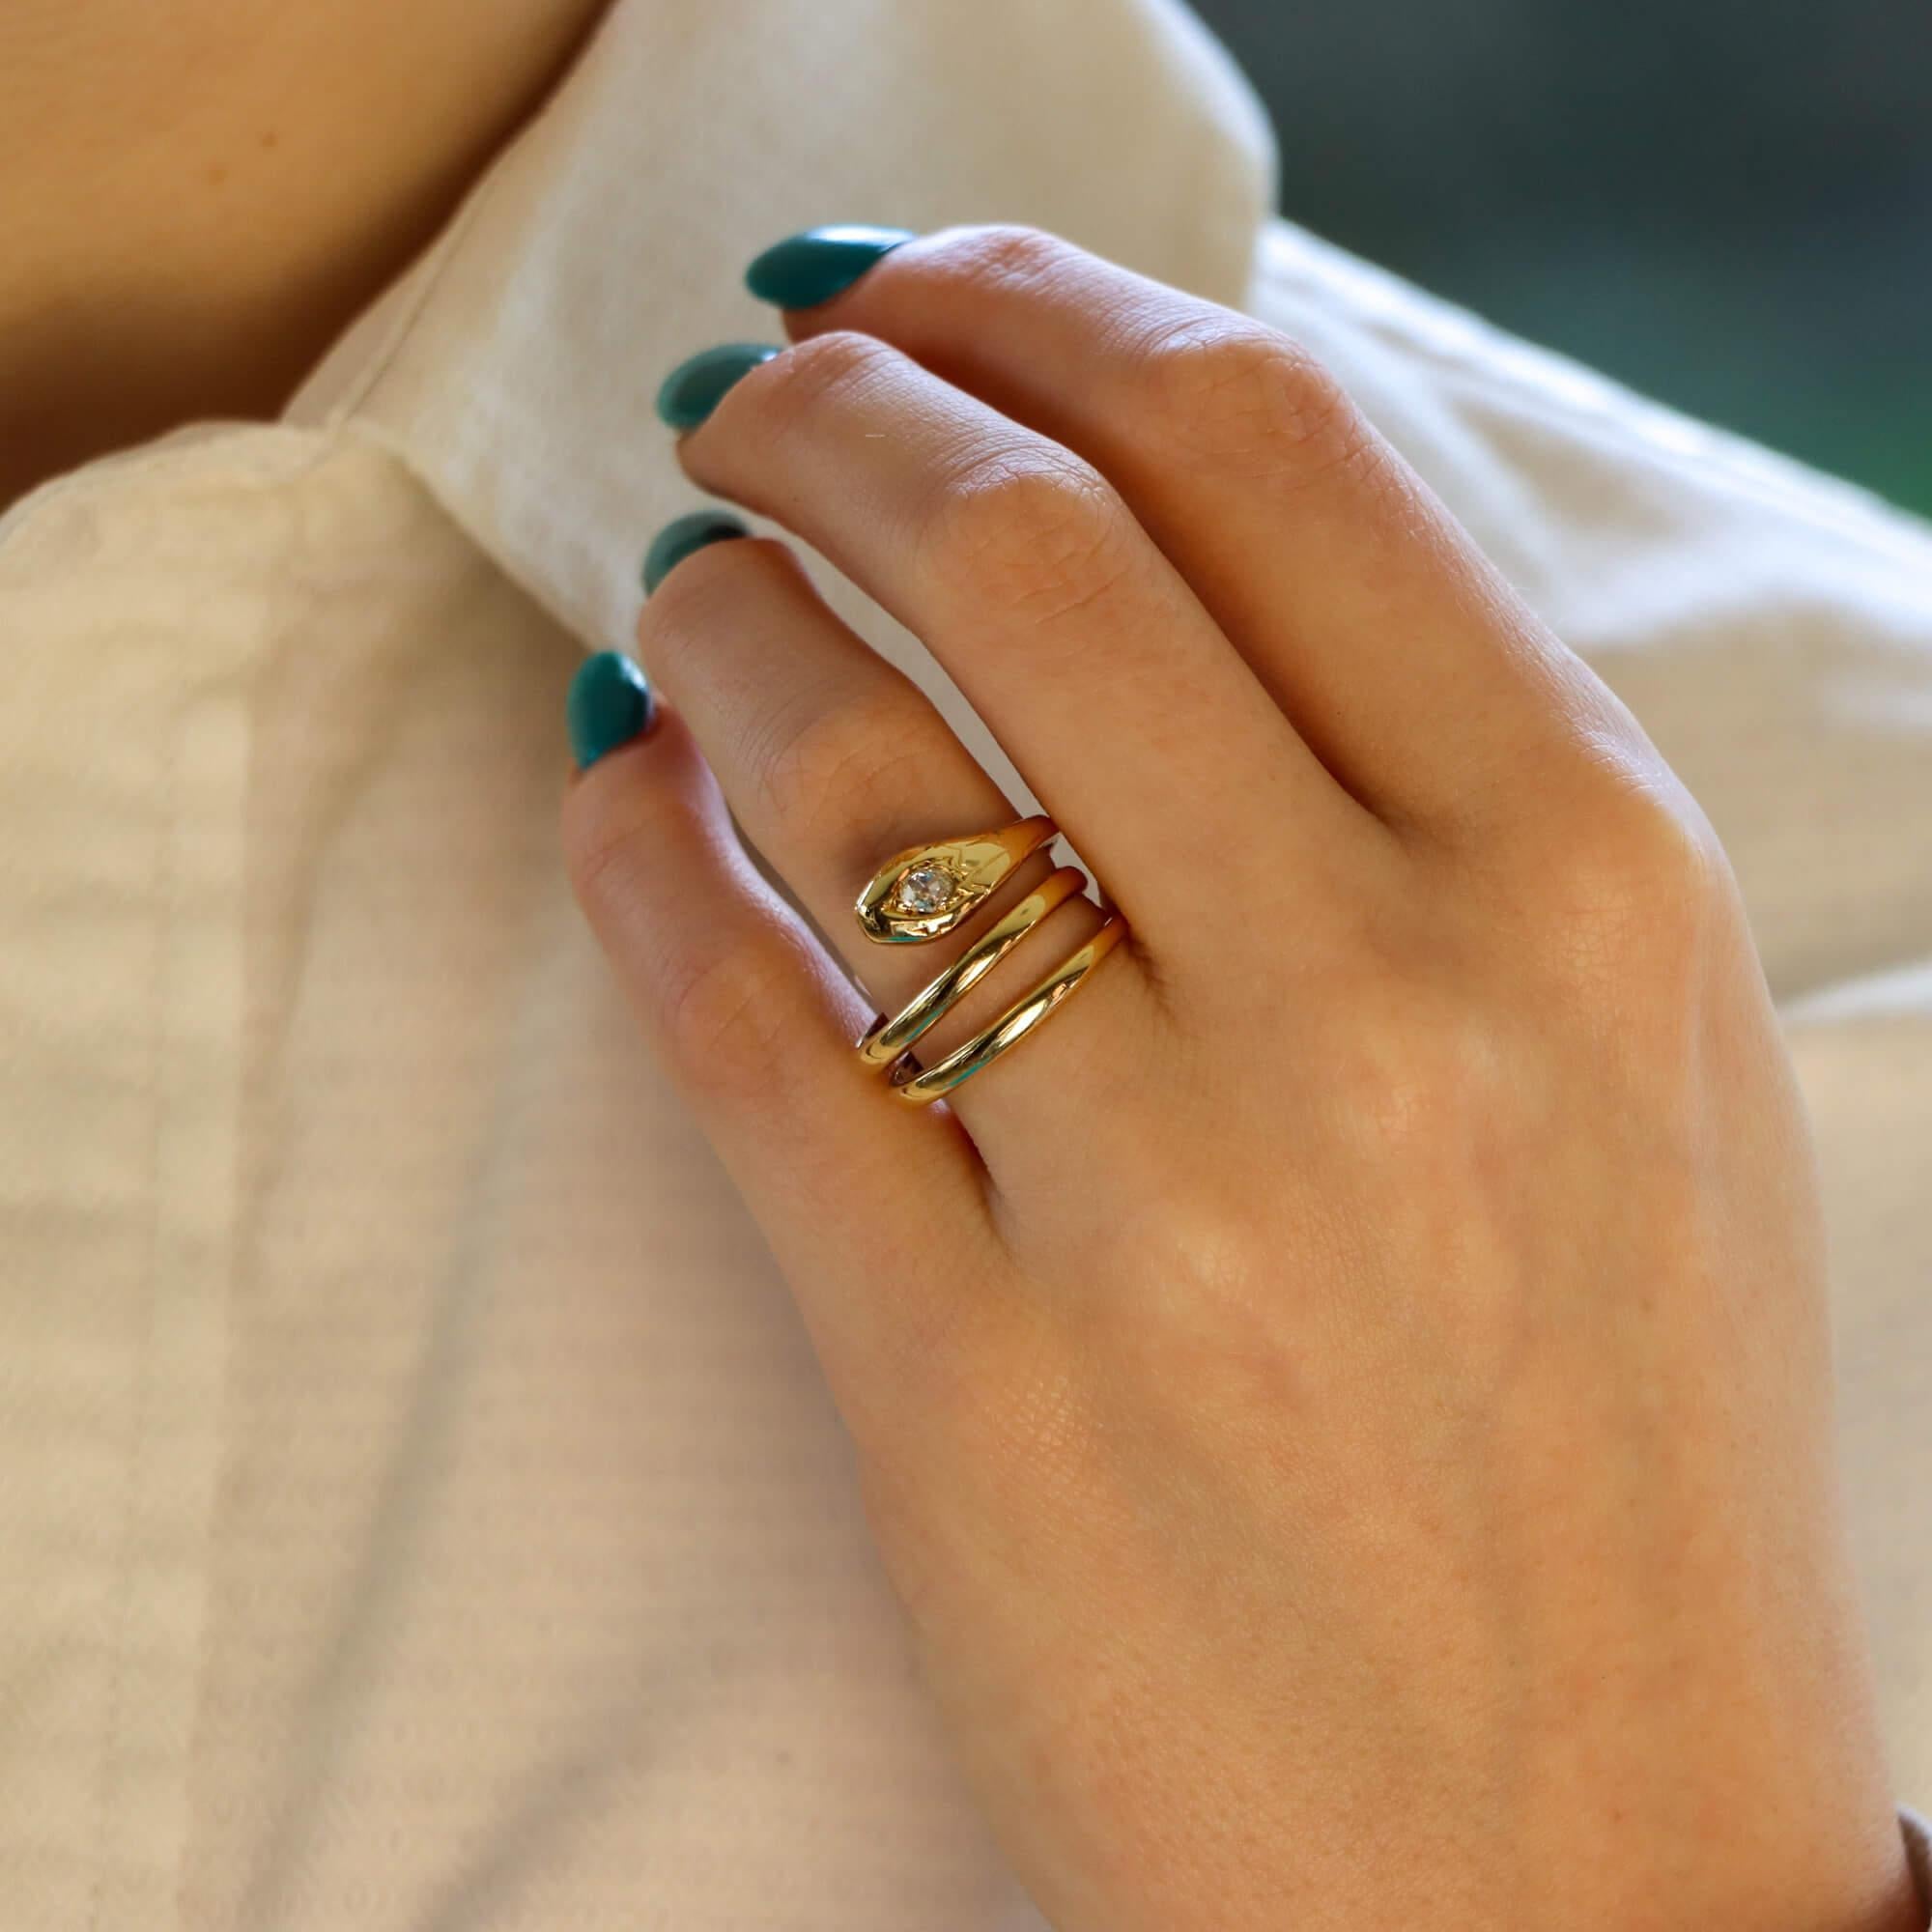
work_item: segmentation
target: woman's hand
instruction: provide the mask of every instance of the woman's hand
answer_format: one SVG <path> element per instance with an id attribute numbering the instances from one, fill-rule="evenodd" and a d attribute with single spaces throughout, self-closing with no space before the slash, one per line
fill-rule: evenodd
<path id="1" fill-rule="evenodd" d="M 888 854 L 1017 816 L 920 693 L 830 614 L 780 543 L 714 542 L 676 565 L 643 611 L 639 652 L 668 709 L 571 787 L 565 828 L 576 886 L 651 1036 L 733 1172 L 793 1286 L 854 1438 L 880 1545 L 978 1789 L 1022 1878 L 1061 1932 L 1404 1927 L 1888 1932 L 1915 1924 L 1833 1497 L 1823 1258 L 1804 1121 L 1729 872 L 1705 821 L 1620 703 L 1534 619 L 1328 377 L 1287 339 L 1032 232 L 982 228 L 908 242 L 836 298 L 789 318 L 795 346 L 745 372 L 679 447 L 692 479 L 806 538 L 928 643 L 1084 857 L 1133 933 L 1060 1013 L 943 1105 L 910 1108 L 850 1050 L 874 1007 L 893 1011 L 972 936 L 910 950 L 867 943 L 852 899 Z M 1074 899 L 919 1048 L 929 1065 L 1101 923 Z M 742 855 L 726 803 L 871 999 Z"/>

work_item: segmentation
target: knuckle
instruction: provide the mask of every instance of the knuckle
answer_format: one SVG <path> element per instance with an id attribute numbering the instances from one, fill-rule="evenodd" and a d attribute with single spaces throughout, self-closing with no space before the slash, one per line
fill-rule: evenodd
<path id="1" fill-rule="evenodd" d="M 1077 1344 L 1094 1380 L 1108 1390 L 1153 1392 L 1149 1413 L 1163 1432 L 1165 1454 L 1179 1462 L 1263 1414 L 1275 1418 L 1305 1412 L 1319 1397 L 1319 1351 L 1305 1303 L 1285 1294 L 1264 1236 L 1258 1235 L 1254 1203 L 1238 1199 L 1226 1179 L 1191 1172 L 1152 1175 L 1132 1207 L 1087 1235 L 1095 1259 L 1093 1279 L 1106 1282 L 1106 1293 L 1072 1310 Z M 1302 1231 L 1319 1239 L 1305 1217 Z"/>
<path id="2" fill-rule="evenodd" d="M 920 538 L 918 562 L 942 587 L 970 598 L 1000 620 L 1044 624 L 1104 595 L 1127 567 L 1122 517 L 1112 489 L 1091 464 L 1048 446 L 1006 445 L 975 454 L 939 482 Z"/>
<path id="3" fill-rule="evenodd" d="M 793 1009 L 802 962 L 775 933 L 688 957 L 668 971 L 661 987 L 656 1031 L 662 1051 L 681 1085 L 715 1100 L 769 1100 L 783 1080 L 786 1015 Z"/>
<path id="4" fill-rule="evenodd" d="M 920 260 L 940 276 L 992 289 L 1009 290 L 1034 287 L 1059 270 L 1070 252 L 1067 242 L 1035 226 L 1013 223 L 960 225 L 933 238 L 920 250 Z"/>
<path id="5" fill-rule="evenodd" d="M 755 379 L 736 386 L 753 396 L 763 431 L 779 435 L 879 381 L 897 354 L 881 340 L 852 330 L 833 330 L 796 342 L 753 373 Z"/>
<path id="6" fill-rule="evenodd" d="M 1380 445 L 1341 384 L 1314 356 L 1287 336 L 1239 316 L 1195 315 L 1158 334 L 1141 350 L 1154 415 L 1179 446 L 1192 455 L 1239 469 L 1263 468 L 1305 481 L 1369 462 Z"/>
<path id="7" fill-rule="evenodd" d="M 1631 764 L 1619 767 L 1609 784 L 1597 784 L 1572 819 L 1571 830 L 1544 880 L 1545 927 L 1561 962 L 1591 980 L 1605 973 L 1622 978 L 1647 959 L 1666 964 L 1698 944 L 1727 894 L 1728 866 L 1707 820 L 1667 774 Z"/>
<path id="8" fill-rule="evenodd" d="M 1357 1003 L 1352 1024 L 1341 1031 L 1332 1048 L 1333 1064 L 1326 1069 L 1339 1125 L 1349 1148 L 1378 1164 L 1435 1164 L 1470 1156 L 1512 1117 L 1512 1069 L 1506 1044 L 1478 1009 L 1436 989 L 1385 977 L 1378 993 Z"/>
<path id="9" fill-rule="evenodd" d="M 782 542 L 769 537 L 748 537 L 706 545 L 683 558 L 643 602 L 638 620 L 639 653 L 662 682 L 674 679 L 679 662 L 689 654 L 716 649 L 716 638 L 762 607 L 753 591 L 776 574 L 796 569 L 795 561 Z"/>
<path id="10" fill-rule="evenodd" d="M 686 810 L 677 799 L 646 786 L 629 786 L 597 801 L 593 811 L 587 791 L 574 791 L 566 801 L 566 867 L 574 893 L 596 927 L 621 930 L 631 923 L 656 874 L 652 854 L 662 849 L 668 835 L 665 815 Z"/>
<path id="11" fill-rule="evenodd" d="M 747 743 L 744 755 L 765 814 L 796 837 L 842 848 L 848 829 L 901 819 L 908 799 L 918 795 L 920 770 L 930 768 L 934 747 L 929 709 L 913 689 L 891 686 L 828 704 L 814 691 L 773 712 Z"/>
<path id="12" fill-rule="evenodd" d="M 1165 1178 L 1149 1171 L 1134 1193 L 1135 1206 L 1094 1231 L 1091 1243 L 1101 1260 L 1098 1278 L 1131 1284 L 1126 1311 L 1108 1304 L 1095 1311 L 1095 1320 L 1106 1324 L 1106 1343 L 1115 1350 L 1147 1350 L 1153 1363 L 1173 1345 L 1175 1329 L 1183 1327 L 1204 1343 L 1231 1330 L 1246 1330 L 1254 1313 L 1256 1284 L 1253 1248 L 1242 1214 L 1216 1188 L 1192 1176 Z"/>

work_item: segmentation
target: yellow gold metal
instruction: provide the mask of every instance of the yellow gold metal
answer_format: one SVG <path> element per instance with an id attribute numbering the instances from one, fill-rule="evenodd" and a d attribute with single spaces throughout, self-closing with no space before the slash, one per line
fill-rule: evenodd
<path id="1" fill-rule="evenodd" d="M 1116 915 L 1086 943 L 991 1024 L 929 1068 L 920 1072 L 909 1054 L 893 1068 L 892 1079 L 900 1097 L 914 1104 L 926 1104 L 952 1091 L 1013 1046 L 1064 1002 L 1126 933 L 1125 922 Z"/>
<path id="2" fill-rule="evenodd" d="M 1084 888 L 1086 879 L 1078 867 L 1057 868 L 1036 891 L 1020 901 L 892 1017 L 880 1014 L 859 1043 L 859 1053 L 868 1065 L 884 1068 L 899 1061 L 907 1049 L 976 985 L 1038 921 Z"/>
<path id="3" fill-rule="evenodd" d="M 894 856 L 873 875 L 855 904 L 856 918 L 868 938 L 880 944 L 918 944 L 931 941 L 957 927 L 1016 866 L 1058 835 L 1052 819 L 1037 814 L 1001 830 L 907 849 Z"/>

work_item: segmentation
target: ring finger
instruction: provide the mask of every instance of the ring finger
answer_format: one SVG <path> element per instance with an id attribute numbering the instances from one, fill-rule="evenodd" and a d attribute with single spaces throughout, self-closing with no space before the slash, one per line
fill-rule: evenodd
<path id="1" fill-rule="evenodd" d="M 924 946 L 880 946 L 867 939 L 852 913 L 857 893 L 885 859 L 907 847 L 1005 826 L 1019 814 L 914 684 L 883 660 L 822 603 L 786 547 L 774 541 L 744 540 L 708 546 L 677 564 L 646 603 L 639 625 L 639 652 L 649 674 L 696 734 L 738 822 L 884 1011 L 895 1011 L 993 922 L 983 913 L 959 933 Z M 1123 949 L 1084 986 L 1074 1009 L 952 1097 L 998 1179 L 1011 1162 L 1035 1167 L 1067 1145 L 1059 1093 L 1075 1094 L 1085 1115 L 1109 1077 L 1109 1043 L 1133 1038 L 1144 1055 L 1158 1017 L 1131 949 Z M 927 1067 L 989 1021 L 1100 928 L 1104 915 L 1078 895 L 1050 912 L 917 1045 Z M 1054 869 L 1044 850 L 1024 861 L 996 893 L 994 910 L 1014 906 Z"/>

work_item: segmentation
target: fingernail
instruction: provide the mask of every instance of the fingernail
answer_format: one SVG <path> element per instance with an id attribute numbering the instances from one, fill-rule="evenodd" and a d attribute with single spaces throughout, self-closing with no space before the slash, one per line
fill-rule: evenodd
<path id="1" fill-rule="evenodd" d="M 695 428 L 706 419 L 725 392 L 746 373 L 780 353 L 772 346 L 732 342 L 698 352 L 675 367 L 661 384 L 656 401 L 657 412 L 665 423 L 679 432 Z"/>
<path id="2" fill-rule="evenodd" d="M 581 769 L 587 769 L 603 756 L 641 735 L 649 725 L 655 708 L 652 694 L 643 672 L 632 660 L 616 652 L 605 651 L 586 658 L 573 677 L 566 702 L 567 726 L 573 753 Z"/>
<path id="3" fill-rule="evenodd" d="M 915 237 L 911 230 L 841 224 L 814 227 L 786 238 L 760 253 L 745 271 L 745 283 L 755 298 L 785 309 L 801 309 L 820 304 L 852 285 L 884 255 Z"/>
<path id="4" fill-rule="evenodd" d="M 700 510 L 678 517 L 664 526 L 650 543 L 642 563 L 642 582 L 647 595 L 654 592 L 670 570 L 692 553 L 716 542 L 749 536 L 747 525 L 728 513 L 712 510 Z"/>

